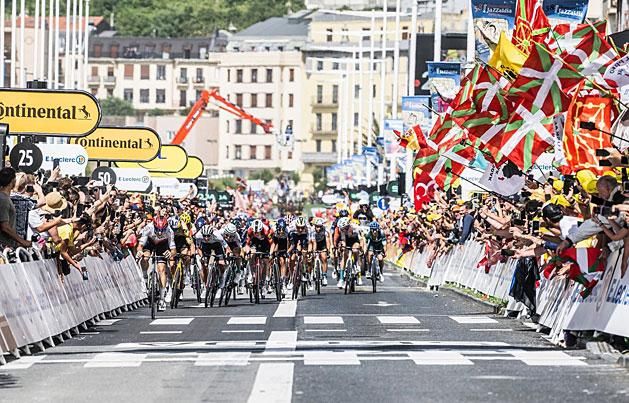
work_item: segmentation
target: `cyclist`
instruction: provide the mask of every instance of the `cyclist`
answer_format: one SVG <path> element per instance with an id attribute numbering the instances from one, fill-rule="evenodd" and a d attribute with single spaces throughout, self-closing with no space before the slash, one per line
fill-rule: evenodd
<path id="1" fill-rule="evenodd" d="M 373 213 L 369 207 L 369 201 L 364 199 L 359 202 L 359 209 L 354 212 L 353 217 L 356 221 L 357 219 L 361 224 L 365 224 L 370 222 L 374 220 L 374 216 Z"/>
<path id="2" fill-rule="evenodd" d="M 287 271 L 287 265 L 286 258 L 288 255 L 288 248 L 289 240 L 286 222 L 282 217 L 276 223 L 275 228 L 271 233 L 272 246 L 271 247 L 271 255 L 277 257 L 282 279 L 282 288 L 287 287 L 289 290 L 292 289 L 292 283 L 288 281 L 289 275 Z"/>
<path id="3" fill-rule="evenodd" d="M 182 261 L 182 267 L 188 268 L 190 263 L 190 258 L 194 253 L 194 243 L 188 232 L 185 231 L 179 218 L 175 216 L 171 216 L 168 220 L 169 225 L 174 235 L 175 246 L 176 248 L 176 253 Z M 174 276 L 176 268 L 174 260 L 175 258 L 174 254 L 171 258 L 171 276 Z M 170 302 L 170 297 L 172 297 L 172 292 L 167 295 L 166 302 Z"/>
<path id="4" fill-rule="evenodd" d="M 370 228 L 369 232 L 366 236 L 366 250 L 367 262 L 370 264 L 373 254 L 377 257 L 379 266 L 378 277 L 378 282 L 383 282 L 384 251 L 386 244 L 386 238 L 378 222 L 370 222 L 369 228 Z M 367 276 L 370 277 L 370 265 L 367 268 Z"/>
<path id="5" fill-rule="evenodd" d="M 330 233 L 325 226 L 326 222 L 324 218 L 316 218 L 314 221 L 314 239 L 315 247 L 314 249 L 318 254 L 321 261 L 322 271 L 322 285 L 326 287 L 328 283 L 327 278 L 327 253 L 331 248 L 331 244 Z"/>
<path id="6" fill-rule="evenodd" d="M 360 232 L 357 226 L 350 223 L 350 219 L 347 217 L 343 217 L 339 221 L 334 233 L 334 244 L 341 252 L 342 262 L 346 262 L 349 257 L 349 252 L 346 248 L 351 248 L 354 256 L 354 261 L 358 264 L 359 253 L 363 242 Z M 339 281 L 337 285 L 339 289 L 345 287 L 345 270 L 344 263 L 340 263 L 340 270 Z M 359 274 L 358 281 L 358 286 L 362 285 L 362 278 Z"/>
<path id="7" fill-rule="evenodd" d="M 165 218 L 157 216 L 147 225 L 143 229 L 138 245 L 137 258 L 142 260 L 142 265 L 146 267 L 148 263 L 147 258 L 151 255 L 143 253 L 145 249 L 152 252 L 156 255 L 157 271 L 160 281 L 160 300 L 158 308 L 159 311 L 164 311 L 166 307 L 165 295 L 167 284 L 167 270 L 168 260 L 176 254 L 176 247 L 174 239 L 174 235 Z"/>
<path id="8" fill-rule="evenodd" d="M 203 284 L 207 284 L 208 266 L 209 258 L 214 255 L 216 266 L 219 270 L 218 277 L 222 281 L 223 276 L 225 249 L 227 245 L 220 232 L 211 224 L 206 224 L 196 233 L 195 238 L 197 245 L 197 255 L 201 257 L 201 264 L 202 268 L 201 273 L 201 279 Z M 219 288 L 222 288 L 222 284 L 219 284 Z"/>
<path id="9" fill-rule="evenodd" d="M 236 260 L 236 270 L 237 272 L 234 278 L 234 282 L 238 283 L 240 278 L 240 269 L 242 262 L 241 255 L 241 251 L 242 241 L 239 234 L 236 226 L 230 222 L 224 225 L 224 226 L 221 230 L 221 234 L 228 247 L 228 251 Z"/>
<path id="10" fill-rule="evenodd" d="M 339 220 L 345 217 L 349 217 L 349 213 L 347 209 L 342 208 L 338 211 L 337 215 L 330 228 L 331 234 L 334 234 L 336 229 L 338 225 Z M 340 256 L 341 250 L 332 249 L 332 256 L 334 260 L 335 268 L 333 272 L 333 278 L 336 279 L 338 278 L 338 265 L 339 267 L 338 261 Z"/>
<path id="11" fill-rule="evenodd" d="M 265 226 L 261 220 L 255 219 L 251 224 L 247 231 L 247 239 L 246 254 L 258 252 L 268 255 L 271 249 L 271 241 L 269 228 Z M 268 271 L 269 263 L 269 257 L 264 255 L 261 258 L 261 263 L 263 270 L 263 278 L 259 279 L 261 283 L 265 279 L 268 285 L 269 275 Z M 250 271 L 255 265 L 255 255 L 251 254 L 249 265 Z M 253 280 L 252 273 L 250 272 L 247 277 L 247 281 L 251 284 Z M 270 287 L 267 288 L 267 293 L 271 293 Z"/>
<path id="12" fill-rule="evenodd" d="M 308 226 L 306 220 L 303 216 L 299 216 L 294 221 L 293 226 L 289 231 L 289 236 L 290 244 L 288 252 L 291 254 L 291 265 L 294 269 L 297 260 L 296 253 L 310 252 L 314 252 L 314 233 Z M 309 281 L 305 273 L 302 273 L 302 281 Z M 308 273 L 311 272 L 310 262 L 308 262 Z M 309 289 L 314 289 L 313 284 L 309 283 Z"/>

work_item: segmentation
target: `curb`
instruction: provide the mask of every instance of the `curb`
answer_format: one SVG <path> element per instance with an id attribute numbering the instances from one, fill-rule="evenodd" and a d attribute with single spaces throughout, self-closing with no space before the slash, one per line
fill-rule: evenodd
<path id="1" fill-rule="evenodd" d="M 455 287 L 444 284 L 438 288 L 443 288 L 451 291 L 461 296 L 463 296 L 482 304 L 492 308 L 495 314 L 502 314 L 504 309 L 503 307 L 481 299 L 464 292 Z M 406 277 L 410 280 L 416 283 L 418 286 L 426 288 L 428 283 L 416 276 L 406 269 L 400 266 L 394 264 L 390 262 L 385 262 L 388 266 L 398 271 L 400 275 Z"/>
<path id="2" fill-rule="evenodd" d="M 608 362 L 617 364 L 618 366 L 629 369 L 629 354 L 622 354 L 607 342 L 586 342 L 586 349 L 593 354 L 598 356 L 602 359 Z"/>

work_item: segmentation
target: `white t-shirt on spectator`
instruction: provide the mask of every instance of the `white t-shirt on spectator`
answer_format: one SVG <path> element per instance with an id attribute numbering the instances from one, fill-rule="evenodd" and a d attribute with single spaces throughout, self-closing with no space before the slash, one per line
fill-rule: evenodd
<path id="1" fill-rule="evenodd" d="M 47 221 L 44 217 L 47 213 L 40 209 L 34 209 L 29 212 L 28 219 L 27 240 L 31 240 L 33 235 L 36 234 L 45 240 L 46 240 L 51 236 L 47 231 L 41 233 L 36 229 Z"/>

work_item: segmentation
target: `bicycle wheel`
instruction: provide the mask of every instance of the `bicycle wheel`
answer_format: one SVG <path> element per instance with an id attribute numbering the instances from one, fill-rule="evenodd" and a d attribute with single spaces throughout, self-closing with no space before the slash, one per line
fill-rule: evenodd
<path id="1" fill-rule="evenodd" d="M 156 298 L 157 288 L 157 278 L 155 271 L 151 271 L 150 276 L 149 282 L 150 286 L 149 295 L 150 300 L 151 318 L 155 320 L 157 309 L 157 302 Z"/>
<path id="2" fill-rule="evenodd" d="M 223 293 L 224 295 L 224 306 L 227 306 L 229 302 L 233 287 L 234 287 L 233 282 L 235 274 L 235 269 L 233 264 L 232 264 L 228 267 L 229 273 L 229 274 L 226 278 L 226 285 L 225 283 L 224 289 L 222 293 L 221 298 L 223 298 Z"/>
<path id="3" fill-rule="evenodd" d="M 218 268 L 214 265 L 212 272 L 212 282 L 210 300 L 210 307 L 213 307 L 218 289 L 219 281 L 219 277 Z"/>
<path id="4" fill-rule="evenodd" d="M 300 276 L 299 270 L 300 264 L 296 265 L 293 271 L 293 276 L 292 280 L 293 286 L 292 299 L 295 300 L 298 298 L 301 279 L 301 274 Z"/>
<path id="5" fill-rule="evenodd" d="M 173 277 L 171 286 L 172 292 L 171 304 L 170 302 L 171 309 L 177 308 L 180 295 L 182 291 L 181 289 L 182 271 L 181 263 L 177 263 L 177 268 Z"/>
<path id="6" fill-rule="evenodd" d="M 282 298 L 281 289 L 281 280 L 279 266 L 276 261 L 273 265 L 273 282 L 275 290 L 277 302 L 281 302 Z"/>
<path id="7" fill-rule="evenodd" d="M 202 299 L 201 290 L 201 284 L 199 272 L 198 268 L 196 264 L 193 264 L 192 275 L 192 286 L 194 290 L 196 297 L 198 303 L 201 303 Z"/>
<path id="8" fill-rule="evenodd" d="M 377 259 L 374 257 L 372 258 L 371 269 L 371 276 L 373 293 L 376 293 L 377 289 L 377 283 L 378 263 Z"/>
<path id="9" fill-rule="evenodd" d="M 257 261 L 255 267 L 254 289 L 254 294 L 255 304 L 259 304 L 260 302 L 261 288 L 261 279 L 260 281 L 261 274 L 261 270 L 260 263 L 261 262 Z"/>
<path id="10" fill-rule="evenodd" d="M 352 268 L 351 261 L 349 258 L 345 266 L 345 272 L 344 270 L 345 280 L 345 286 L 344 293 L 346 294 L 351 293 L 351 288 L 350 284 L 352 281 Z"/>
<path id="11" fill-rule="evenodd" d="M 318 257 L 315 261 L 314 275 L 315 281 L 315 285 L 317 293 L 317 295 L 320 295 L 321 291 L 321 275 L 322 277 L 321 268 L 321 262 Z"/>

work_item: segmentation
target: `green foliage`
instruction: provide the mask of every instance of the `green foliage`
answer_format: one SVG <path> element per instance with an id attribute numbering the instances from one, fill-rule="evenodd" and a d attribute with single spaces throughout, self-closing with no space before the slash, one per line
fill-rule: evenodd
<path id="1" fill-rule="evenodd" d="M 135 110 L 131 102 L 119 98 L 113 97 L 109 97 L 104 100 L 100 101 L 103 116 L 131 116 L 135 115 Z"/>
<path id="2" fill-rule="evenodd" d="M 269 169 L 265 169 L 257 171 L 252 172 L 249 176 L 248 180 L 263 180 L 265 184 L 275 178 L 275 176 L 273 172 Z"/>
<path id="3" fill-rule="evenodd" d="M 313 174 L 314 187 L 316 191 L 323 190 L 327 187 L 327 177 L 326 179 L 324 168 L 319 167 L 319 168 L 314 169 Z"/>
<path id="4" fill-rule="evenodd" d="M 163 116 L 169 114 L 167 110 L 156 108 L 149 110 L 147 113 L 148 116 Z"/>
<path id="5" fill-rule="evenodd" d="M 294 172 L 291 174 L 291 178 L 294 183 L 297 184 L 300 182 L 300 176 L 298 172 Z"/>
<path id="6" fill-rule="evenodd" d="M 208 182 L 208 187 L 209 189 L 213 189 L 219 191 L 224 191 L 227 187 L 234 189 L 236 188 L 236 181 L 234 177 L 223 177 L 225 178 L 214 179 L 210 179 Z"/>

